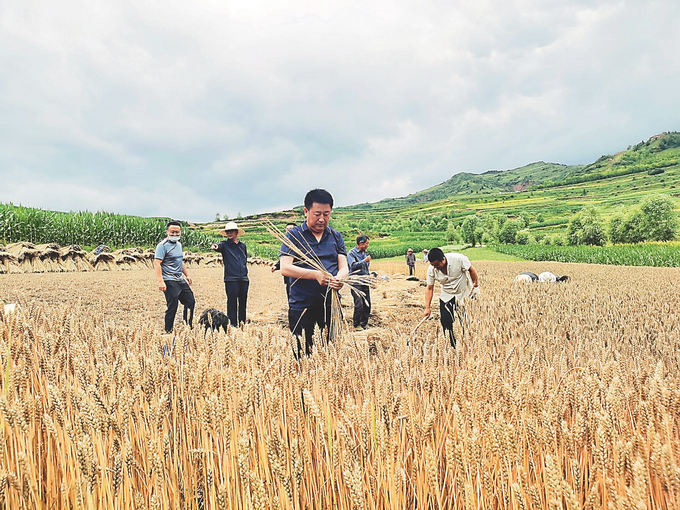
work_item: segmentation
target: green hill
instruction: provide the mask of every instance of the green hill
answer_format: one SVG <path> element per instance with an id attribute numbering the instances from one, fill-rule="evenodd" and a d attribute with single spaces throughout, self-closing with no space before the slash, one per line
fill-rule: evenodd
<path id="1" fill-rule="evenodd" d="M 332 225 L 343 233 L 348 243 L 360 233 L 371 236 L 371 252 L 376 258 L 402 255 L 409 246 L 416 250 L 449 244 L 464 221 L 469 216 L 503 214 L 511 218 L 522 216 L 526 221 L 529 234 L 538 239 L 549 234 L 563 233 L 572 217 L 588 205 L 594 205 L 604 217 L 637 205 L 648 194 L 664 194 L 676 200 L 680 195 L 680 132 L 670 132 L 658 135 L 614 155 L 603 155 L 591 164 L 570 166 L 553 163 L 538 162 L 507 171 L 488 171 L 480 174 L 460 173 L 440 184 L 401 198 L 384 199 L 378 202 L 337 208 L 333 215 Z M 72 243 L 94 246 L 103 241 L 121 247 L 133 244 L 151 246 L 162 235 L 164 220 L 82 212 L 60 213 L 0 203 L 0 244 L 18 241 Z M 302 222 L 302 207 L 290 210 L 252 216 L 237 220 L 246 230 L 250 253 L 275 258 L 278 252 L 278 245 L 262 223 L 264 217 L 282 228 L 287 221 Z M 188 224 L 185 237 L 195 240 L 190 245 L 206 248 L 224 222 L 197 225 Z M 101 235 L 108 227 L 111 235 Z"/>
<path id="2" fill-rule="evenodd" d="M 585 206 L 594 205 L 605 217 L 638 204 L 646 196 L 653 193 L 665 194 L 674 198 L 680 197 L 680 133 L 672 132 L 658 135 L 614 155 L 603 155 L 591 164 L 570 166 L 553 163 L 538 162 L 507 171 L 490 171 L 479 174 L 461 173 L 438 185 L 401 198 L 384 199 L 378 202 L 337 208 L 333 215 L 333 226 L 341 231 L 348 241 L 361 232 L 372 237 L 371 248 L 377 256 L 391 256 L 403 253 L 409 247 L 418 250 L 448 243 L 450 239 L 447 229 L 460 227 L 466 217 L 477 214 L 504 214 L 512 218 L 522 215 L 529 218 L 528 232 L 536 238 L 565 231 L 570 219 Z M 241 220 L 257 242 L 266 242 L 267 236 L 258 222 L 263 217 L 270 217 L 279 223 L 293 219 L 302 221 L 301 209 Z"/>

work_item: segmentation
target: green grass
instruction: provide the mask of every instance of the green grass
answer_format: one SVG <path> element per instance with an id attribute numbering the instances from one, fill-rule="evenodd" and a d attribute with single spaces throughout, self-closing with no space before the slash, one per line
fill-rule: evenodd
<path id="1" fill-rule="evenodd" d="M 444 252 L 457 252 L 465 255 L 472 261 L 518 261 L 527 260 L 517 256 L 501 253 L 486 247 L 472 247 L 465 245 L 446 245 L 441 247 Z M 405 252 L 404 254 L 379 260 L 396 261 L 400 261 L 405 260 Z M 415 253 L 419 260 L 422 260 L 422 251 Z M 369 247 L 369 253 L 371 250 L 369 245 Z"/>

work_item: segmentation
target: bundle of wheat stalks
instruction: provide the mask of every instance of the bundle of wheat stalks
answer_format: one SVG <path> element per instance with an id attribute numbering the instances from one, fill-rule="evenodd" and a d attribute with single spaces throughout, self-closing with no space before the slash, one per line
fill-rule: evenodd
<path id="1" fill-rule="evenodd" d="M 472 305 L 472 327 L 456 351 L 451 348 L 434 321 L 427 321 L 409 344 L 410 325 L 398 322 L 383 331 L 375 346 L 349 335 L 297 364 L 292 355 L 289 335 L 279 327 L 247 327 L 204 337 L 202 331 L 180 330 L 172 342 L 143 322 L 117 326 L 106 321 L 100 309 L 71 307 L 40 308 L 24 302 L 18 312 L 0 319 L 0 360 L 4 369 L 0 402 L 0 505 L 5 508 L 219 508 L 346 509 L 369 508 L 532 508 L 542 509 L 621 508 L 680 508 L 680 334 L 679 291 L 670 279 L 639 268 L 589 274 L 589 285 L 512 287 L 515 269 L 505 275 L 479 264 L 485 295 Z M 622 283 L 611 281 L 615 271 Z"/>
<path id="2" fill-rule="evenodd" d="M 313 250 L 302 237 L 298 238 L 294 241 L 288 238 L 285 233 L 278 229 L 272 222 L 267 220 L 263 223 L 267 231 L 271 234 L 294 254 L 294 264 L 304 266 L 310 267 L 328 276 L 334 276 L 329 273 L 324 266 Z M 331 304 L 330 323 L 328 326 L 328 340 L 332 342 L 339 340 L 342 335 L 342 309 L 339 294 L 337 290 L 328 288 L 331 293 Z M 342 283 L 361 295 L 365 294 L 360 289 L 361 286 L 376 286 L 377 279 L 371 275 L 353 275 L 351 274 L 341 279 Z"/>

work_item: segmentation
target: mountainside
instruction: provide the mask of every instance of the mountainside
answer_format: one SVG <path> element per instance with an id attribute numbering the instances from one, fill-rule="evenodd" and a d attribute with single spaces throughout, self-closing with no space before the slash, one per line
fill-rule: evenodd
<path id="1" fill-rule="evenodd" d="M 547 163 L 542 161 L 529 164 L 525 166 L 506 171 L 492 170 L 479 174 L 474 174 L 463 172 L 456 174 L 442 183 L 404 197 L 384 199 L 376 203 L 362 204 L 347 207 L 344 209 L 381 209 L 425 203 L 443 199 L 458 194 L 524 191 L 530 186 L 550 181 L 559 181 L 582 170 L 583 166 L 571 166 L 554 163 Z"/>
<path id="2" fill-rule="evenodd" d="M 557 163 L 536 162 L 517 168 L 503 171 L 491 170 L 480 174 L 458 173 L 442 183 L 404 197 L 384 199 L 378 202 L 361 204 L 340 208 L 347 211 L 394 209 L 471 195 L 487 195 L 538 190 L 614 178 L 632 174 L 670 168 L 678 164 L 680 141 L 680 133 L 672 132 L 658 135 L 614 155 L 604 155 L 589 165 L 565 165 Z"/>

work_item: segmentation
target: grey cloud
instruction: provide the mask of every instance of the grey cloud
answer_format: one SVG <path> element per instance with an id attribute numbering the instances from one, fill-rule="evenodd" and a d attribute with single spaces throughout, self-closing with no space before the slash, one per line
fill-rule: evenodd
<path id="1" fill-rule="evenodd" d="M 211 219 L 215 213 L 246 214 L 296 206 L 310 187 L 327 186 L 342 205 L 404 195 L 445 180 L 457 172 L 512 168 L 540 159 L 581 164 L 662 131 L 678 129 L 680 65 L 678 56 L 680 7 L 670 0 L 652 2 L 526 0 L 426 3 L 389 2 L 340 4 L 257 2 L 168 2 L 162 6 L 141 2 L 36 4 L 9 0 L 0 6 L 0 177 L 0 200 L 58 209 L 104 209 L 133 214 L 159 214 L 197 220 Z"/>

